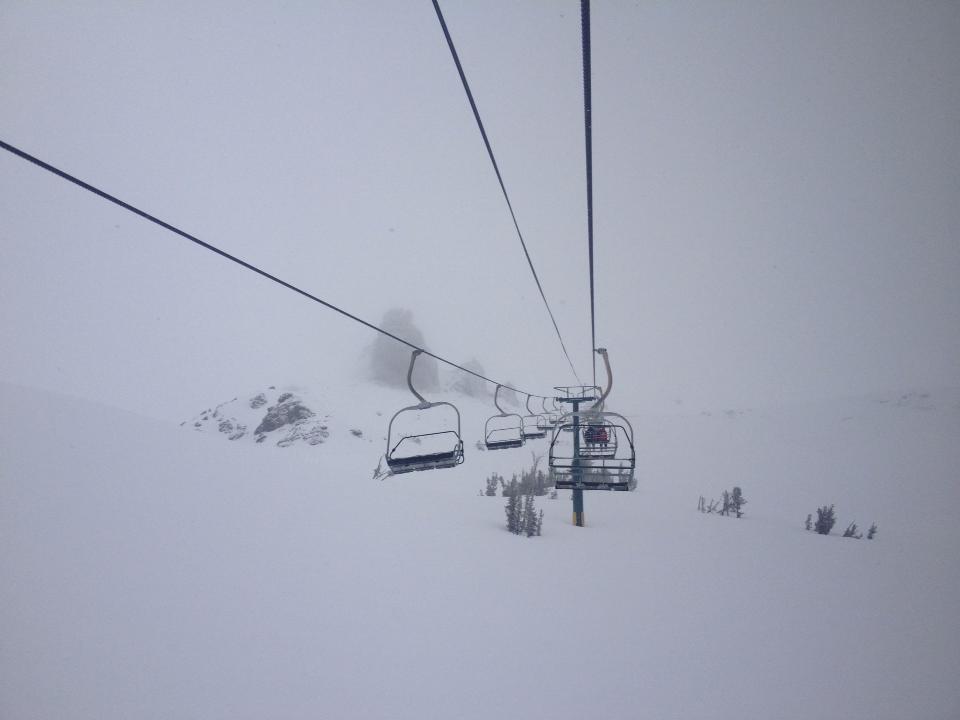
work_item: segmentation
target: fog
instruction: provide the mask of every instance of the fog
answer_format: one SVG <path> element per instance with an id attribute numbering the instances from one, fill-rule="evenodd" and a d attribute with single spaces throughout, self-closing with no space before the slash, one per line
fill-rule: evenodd
<path id="1" fill-rule="evenodd" d="M 592 12 L 597 344 L 609 348 L 618 383 L 610 404 L 617 409 L 743 407 L 870 392 L 960 384 L 960 42 L 960 5 L 874 2 L 597 3 Z M 475 358 L 489 375 L 538 394 L 574 381 L 536 290 L 430 3 L 296 3 L 254 7 L 223 3 L 5 3 L 0 6 L 0 138 L 374 323 L 394 307 L 409 309 L 430 350 L 460 363 Z M 62 391 L 179 420 L 216 401 L 271 384 L 365 378 L 373 333 L 3 152 L 0 156 L 0 380 Z M 444 2 L 443 8 L 548 298 L 582 380 L 591 380 L 579 12 L 577 2 Z"/>

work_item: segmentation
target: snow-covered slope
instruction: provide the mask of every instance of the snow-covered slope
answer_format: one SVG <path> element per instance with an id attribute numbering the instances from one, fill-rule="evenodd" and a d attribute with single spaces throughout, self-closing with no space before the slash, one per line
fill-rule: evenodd
<path id="1" fill-rule="evenodd" d="M 488 409 L 480 400 L 461 402 L 468 462 L 452 470 L 371 480 L 391 412 L 410 401 L 404 392 L 365 386 L 301 390 L 298 396 L 327 425 L 328 436 L 318 445 L 225 440 L 226 434 L 194 432 L 77 400 L 3 384 L 0 394 L 0 718 L 488 718 L 492 717 L 611 718 L 950 718 L 960 716 L 960 572 L 956 559 L 960 544 L 960 397 L 955 392 L 834 402 L 770 411 L 637 417 L 639 490 L 586 496 L 587 529 L 571 526 L 569 493 L 538 501 L 545 511 L 544 537 L 525 540 L 503 531 L 503 499 L 477 496 L 489 472 L 512 473 L 530 462 L 529 448 L 495 453 L 475 450 Z M 880 525 L 874 542 L 804 533 L 803 517 L 823 503 L 835 503 L 840 520 Z M 698 514 L 696 501 L 740 484 L 749 502 L 743 520 Z"/>

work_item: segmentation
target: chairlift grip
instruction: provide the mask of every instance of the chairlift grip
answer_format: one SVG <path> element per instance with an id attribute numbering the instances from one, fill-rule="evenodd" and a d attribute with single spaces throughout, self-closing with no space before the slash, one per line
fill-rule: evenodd
<path id="1" fill-rule="evenodd" d="M 417 358 L 423 351 L 419 349 L 414 349 L 411 354 L 411 358 L 407 376 L 407 383 L 410 390 L 415 397 L 419 400 L 421 405 L 425 406 L 430 404 L 424 397 L 417 392 L 412 383 L 412 376 Z"/>
<path id="2" fill-rule="evenodd" d="M 506 411 L 501 407 L 498 402 L 498 395 L 502 385 L 498 384 L 495 391 L 494 400 L 494 404 L 497 409 L 501 415 L 507 415 Z"/>
<path id="3" fill-rule="evenodd" d="M 598 400 L 592 407 L 591 410 L 601 410 L 607 397 L 611 391 L 613 382 L 612 373 L 607 348 L 596 348 L 595 352 L 601 355 L 604 361 L 606 373 L 607 373 L 607 386 Z"/>

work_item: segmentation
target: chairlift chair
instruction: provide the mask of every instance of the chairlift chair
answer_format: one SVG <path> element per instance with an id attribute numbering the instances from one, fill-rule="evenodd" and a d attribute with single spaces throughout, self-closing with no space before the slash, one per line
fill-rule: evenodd
<path id="1" fill-rule="evenodd" d="M 420 403 L 400 409 L 391 419 L 388 428 L 386 460 L 387 465 L 393 474 L 398 474 L 415 471 L 450 468 L 460 464 L 464 461 L 464 449 L 461 433 L 460 414 L 456 407 L 448 402 L 429 402 L 417 392 L 412 383 L 412 376 L 417 356 L 421 354 L 422 350 L 413 350 L 407 378 L 409 388 Z M 423 414 L 433 412 L 444 413 L 443 406 L 452 409 L 456 422 L 456 430 L 451 429 L 428 432 L 401 434 L 395 444 L 394 425 L 398 417 L 413 415 L 421 419 Z"/>
<path id="2" fill-rule="evenodd" d="M 557 416 L 546 408 L 546 398 L 544 397 L 541 401 L 541 405 L 543 411 L 540 416 L 541 421 L 538 421 L 545 433 L 551 431 L 556 424 L 557 420 Z"/>
<path id="3" fill-rule="evenodd" d="M 546 427 L 541 427 L 541 421 L 540 416 L 534 413 L 530 407 L 530 396 L 528 393 L 526 403 L 526 408 L 529 414 L 522 417 L 522 434 L 524 439 L 541 439 L 546 437 Z"/>
<path id="4" fill-rule="evenodd" d="M 636 486 L 635 472 L 636 460 L 633 428 L 625 417 L 617 413 L 602 410 L 612 387 L 612 373 L 606 349 L 598 348 L 597 352 L 603 356 L 608 378 L 607 387 L 593 406 L 588 410 L 562 415 L 559 429 L 571 431 L 572 437 L 568 439 L 558 430 L 554 432 L 549 449 L 549 466 L 556 488 L 586 490 L 633 490 Z"/>
<path id="5" fill-rule="evenodd" d="M 484 443 L 487 450 L 496 450 L 522 447 L 524 443 L 523 420 L 520 415 L 513 413 L 508 413 L 499 406 L 498 399 L 499 392 L 502 386 L 498 384 L 494 396 L 494 403 L 499 413 L 488 418 L 485 424 L 485 430 Z"/>
<path id="6" fill-rule="evenodd" d="M 626 418 L 616 413 L 592 411 L 584 413 L 567 413 L 560 419 L 560 429 L 571 430 L 571 436 L 556 431 L 552 438 L 549 451 L 549 466 L 556 488 L 562 489 L 633 490 L 636 486 L 635 476 L 636 458 L 632 427 Z M 602 440 L 605 435 L 607 439 L 605 447 Z"/>
<path id="7" fill-rule="evenodd" d="M 557 424 L 559 416 L 558 413 L 551 410 L 546 407 L 546 398 L 542 398 L 541 404 L 543 411 L 539 416 L 538 427 L 544 431 L 545 435 L 551 433 Z"/>

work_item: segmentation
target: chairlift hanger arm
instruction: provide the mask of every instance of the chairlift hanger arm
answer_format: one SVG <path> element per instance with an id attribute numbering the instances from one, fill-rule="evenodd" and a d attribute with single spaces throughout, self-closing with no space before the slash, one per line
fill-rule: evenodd
<path id="1" fill-rule="evenodd" d="M 499 392 L 503 385 L 497 384 L 494 396 L 494 404 L 497 410 L 499 411 L 500 415 L 507 415 L 506 411 L 500 406 L 498 400 Z"/>
<path id="2" fill-rule="evenodd" d="M 604 362 L 607 375 L 607 386 L 598 400 L 592 407 L 593 410 L 601 410 L 612 388 L 613 381 L 612 372 L 607 349 L 605 348 L 598 348 L 594 351 L 602 357 Z"/>
<path id="3" fill-rule="evenodd" d="M 421 395 L 417 391 L 414 387 L 412 381 L 412 377 L 417 357 L 424 351 L 418 349 L 414 349 L 411 354 L 410 362 L 407 375 L 407 383 L 410 390 L 415 397 L 420 401 L 421 405 L 429 405 L 428 401 Z"/>

